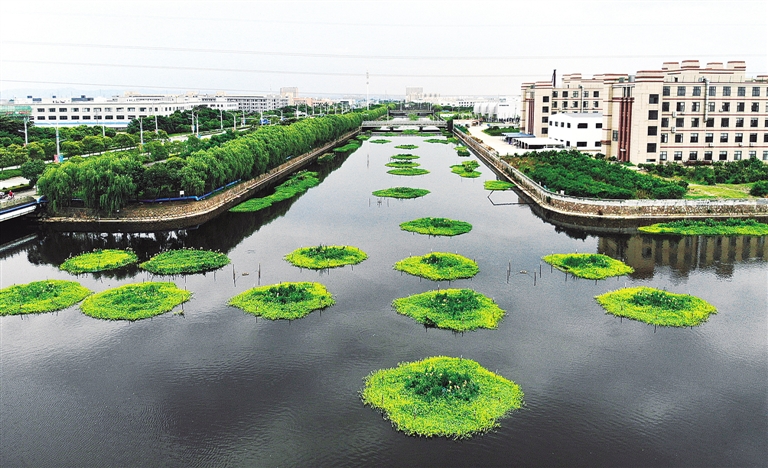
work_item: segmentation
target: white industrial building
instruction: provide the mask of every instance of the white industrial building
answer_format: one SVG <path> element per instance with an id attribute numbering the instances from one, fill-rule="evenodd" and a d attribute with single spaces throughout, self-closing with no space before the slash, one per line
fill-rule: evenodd
<path id="1" fill-rule="evenodd" d="M 603 117 L 602 113 L 560 113 L 551 116 L 549 119 L 549 138 L 563 143 L 566 148 L 573 148 L 583 152 L 590 152 L 597 153 L 601 151 L 602 147 L 601 139 L 602 135 Z"/>
<path id="2" fill-rule="evenodd" d="M 497 100 L 492 100 L 479 102 L 475 102 L 473 108 L 473 113 L 490 121 L 501 121 L 503 122 L 513 120 L 517 115 L 518 104 L 519 100 L 512 96 L 501 97 Z"/>

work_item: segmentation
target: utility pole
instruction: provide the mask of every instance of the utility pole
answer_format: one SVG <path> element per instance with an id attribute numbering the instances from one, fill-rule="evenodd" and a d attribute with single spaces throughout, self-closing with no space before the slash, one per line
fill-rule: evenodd
<path id="1" fill-rule="evenodd" d="M 223 109 L 220 108 L 220 130 L 223 131 Z"/>
<path id="2" fill-rule="evenodd" d="M 23 121 L 24 123 L 24 129 L 25 141 L 25 145 L 23 146 L 27 146 L 28 144 L 28 130 L 27 126 L 29 119 L 28 117 L 25 117 Z"/>
<path id="3" fill-rule="evenodd" d="M 368 111 L 370 109 L 369 104 L 369 73 L 370 72 L 366 71 L 366 107 Z"/>
<path id="4" fill-rule="evenodd" d="M 58 121 L 57 120 L 56 127 L 56 155 L 57 161 L 55 162 L 60 162 L 64 159 L 61 157 L 60 148 L 60 147 L 59 126 Z"/>
<path id="5" fill-rule="evenodd" d="M 142 146 L 142 148 L 144 143 L 143 134 L 143 118 L 140 117 L 139 119 L 140 127 L 140 146 Z"/>

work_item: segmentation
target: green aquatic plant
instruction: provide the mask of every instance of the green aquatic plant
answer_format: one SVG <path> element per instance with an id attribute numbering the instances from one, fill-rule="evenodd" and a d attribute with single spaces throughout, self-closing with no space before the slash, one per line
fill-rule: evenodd
<path id="1" fill-rule="evenodd" d="M 422 256 L 412 256 L 398 262 L 393 266 L 397 270 L 436 281 L 445 280 L 451 280 L 474 277 L 480 270 L 476 262 L 460 255 L 442 252 L 435 252 Z"/>
<path id="2" fill-rule="evenodd" d="M 492 299 L 469 289 L 447 289 L 440 291 L 431 291 L 393 300 L 393 306 L 399 313 L 410 317 L 426 326 L 448 329 L 456 331 L 466 331 L 481 328 L 494 329 L 505 313 Z"/>
<path id="3" fill-rule="evenodd" d="M 391 142 L 391 140 L 381 139 L 378 139 L 374 140 L 369 140 L 370 143 L 377 144 L 386 144 Z"/>
<path id="4" fill-rule="evenodd" d="M 379 197 L 402 198 L 416 198 L 424 196 L 429 193 L 429 190 L 423 189 L 414 188 L 406 187 L 394 187 L 387 189 L 379 190 L 372 192 L 373 195 Z"/>
<path id="5" fill-rule="evenodd" d="M 651 234 L 705 235 L 738 235 L 761 236 L 768 235 L 768 224 L 762 223 L 750 218 L 748 219 L 730 218 L 719 220 L 711 219 L 699 220 L 687 219 L 638 227 L 639 232 Z"/>
<path id="6" fill-rule="evenodd" d="M 149 261 L 139 264 L 140 267 L 155 274 L 167 275 L 186 274 L 203 272 L 218 269 L 230 263 L 230 259 L 225 254 L 211 251 L 191 249 L 180 249 L 163 252 L 153 257 Z"/>
<path id="7" fill-rule="evenodd" d="M 633 268 L 620 261 L 601 254 L 582 254 L 575 253 L 571 254 L 556 254 L 548 255 L 542 258 L 546 262 L 558 269 L 576 276 L 588 279 L 603 279 L 609 277 L 626 275 L 634 272 Z"/>
<path id="8" fill-rule="evenodd" d="M 130 251 L 125 250 L 107 249 L 103 250 L 99 249 L 92 252 L 81 254 L 67 259 L 59 268 L 74 274 L 104 271 L 119 268 L 137 262 L 138 258 L 136 254 Z"/>
<path id="9" fill-rule="evenodd" d="M 298 194 L 306 192 L 310 188 L 319 185 L 318 175 L 316 172 L 304 171 L 300 171 L 284 182 L 276 187 L 273 194 L 265 197 L 253 198 L 237 205 L 229 210 L 231 212 L 255 212 L 266 208 L 277 202 L 285 200 Z"/>
<path id="10" fill-rule="evenodd" d="M 458 146 L 454 148 L 457 152 L 457 155 L 461 157 L 466 157 L 470 156 L 470 152 L 466 147 L 462 146 Z"/>
<path id="11" fill-rule="evenodd" d="M 421 157 L 416 155 L 410 154 L 397 154 L 389 157 L 391 158 L 389 159 L 398 160 L 411 160 L 418 159 Z"/>
<path id="12" fill-rule="evenodd" d="M 80 308 L 86 315 L 96 318 L 112 320 L 126 320 L 133 321 L 147 318 L 162 314 L 170 311 L 175 307 L 189 300 L 191 292 L 177 288 L 173 282 L 145 282 L 126 285 L 104 291 L 88 298 L 81 304 Z"/>
<path id="13" fill-rule="evenodd" d="M 351 152 L 356 150 L 360 148 L 361 145 L 359 141 L 356 141 L 352 140 L 345 145 L 340 147 L 334 148 L 333 151 L 339 153 Z"/>
<path id="14" fill-rule="evenodd" d="M 424 175 L 429 173 L 429 171 L 424 169 L 418 168 L 402 168 L 398 169 L 393 169 L 386 172 L 393 175 L 407 176 L 411 176 Z"/>
<path id="15" fill-rule="evenodd" d="M 717 309 L 702 299 L 689 295 L 672 293 L 648 287 L 629 287 L 600 295 L 595 298 L 605 309 L 608 313 L 621 317 L 625 317 L 651 324 L 661 326 L 685 327 L 698 325 L 706 321 L 711 314 L 717 313 Z"/>
<path id="16" fill-rule="evenodd" d="M 401 144 L 403 145 L 399 145 L 395 146 L 395 148 L 400 149 L 405 149 L 410 150 L 418 148 L 418 146 L 417 145 L 409 144 Z"/>
<path id="17" fill-rule="evenodd" d="M 467 438 L 499 426 L 498 420 L 522 406 L 524 394 L 518 385 L 484 368 L 474 361 L 466 359 L 437 356 L 414 362 L 401 363 L 395 368 L 379 370 L 366 377 L 361 396 L 363 403 L 382 412 L 396 429 L 410 435 L 447 437 L 456 439 Z"/>
<path id="18" fill-rule="evenodd" d="M 332 153 L 326 153 L 318 157 L 318 162 L 323 163 L 327 163 L 332 161 L 335 159 L 335 155 Z"/>
<path id="19" fill-rule="evenodd" d="M 0 316 L 51 312 L 69 307 L 81 301 L 86 297 L 91 294 L 90 290 L 82 286 L 78 282 L 61 280 L 44 280 L 0 289 Z"/>
<path id="20" fill-rule="evenodd" d="M 445 218 L 439 218 L 425 217 L 406 222 L 400 224 L 400 228 L 406 231 L 429 235 L 440 236 L 453 236 L 463 234 L 469 232 L 472 228 L 471 224 L 463 221 L 453 220 Z"/>
<path id="21" fill-rule="evenodd" d="M 402 161 L 397 161 L 393 162 L 387 163 L 385 165 L 386 167 L 403 168 L 408 168 L 419 167 L 420 165 L 419 163 Z"/>
<path id="22" fill-rule="evenodd" d="M 445 144 L 451 143 L 451 141 L 447 139 L 441 139 L 431 138 L 429 139 L 425 139 L 424 141 L 428 143 Z"/>
<path id="23" fill-rule="evenodd" d="M 451 165 L 452 172 L 466 178 L 478 178 L 481 174 L 480 172 L 475 170 L 479 167 L 479 163 L 473 159 L 468 161 L 464 161 L 459 165 Z"/>
<path id="24" fill-rule="evenodd" d="M 498 191 L 512 189 L 515 185 L 512 183 L 507 181 L 497 180 L 488 180 L 484 182 L 484 189 L 489 190 Z"/>
<path id="25" fill-rule="evenodd" d="M 230 305 L 237 307 L 251 314 L 272 320 L 283 319 L 291 320 L 301 318 L 313 311 L 331 306 L 335 303 L 331 295 L 322 284 L 310 282 L 299 282 L 293 283 L 289 282 L 274 285 L 252 288 L 234 297 L 229 301 Z"/>
<path id="26" fill-rule="evenodd" d="M 358 248 L 350 246 L 320 245 L 318 246 L 299 248 L 285 256 L 285 260 L 294 265 L 302 268 L 317 269 L 321 269 L 332 268 L 341 266 L 358 264 L 367 259 L 367 254 Z"/>

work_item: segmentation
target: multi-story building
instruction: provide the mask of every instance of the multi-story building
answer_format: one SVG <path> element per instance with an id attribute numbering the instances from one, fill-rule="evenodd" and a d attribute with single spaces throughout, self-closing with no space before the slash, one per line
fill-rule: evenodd
<path id="1" fill-rule="evenodd" d="M 521 129 L 536 136 L 548 136 L 551 131 L 550 118 L 561 113 L 594 113 L 602 116 L 601 152 L 607 156 L 635 163 L 676 161 L 731 161 L 746 158 L 758 158 L 768 162 L 768 76 L 762 75 L 747 79 L 745 63 L 741 61 L 713 62 L 702 68 L 695 59 L 681 62 L 665 62 L 660 70 L 638 71 L 635 75 L 619 74 L 597 75 L 590 79 L 582 79 L 581 75 L 564 75 L 561 86 L 554 86 L 552 82 L 524 83 L 522 87 Z"/>
<path id="2" fill-rule="evenodd" d="M 563 143 L 565 147 L 575 148 L 580 151 L 590 153 L 597 153 L 602 151 L 602 122 L 603 118 L 602 113 L 559 113 L 551 116 L 548 123 L 549 127 L 549 138 Z"/>
<path id="3" fill-rule="evenodd" d="M 258 95 L 252 94 L 232 95 L 222 95 L 228 102 L 236 103 L 238 110 L 248 113 L 259 112 L 264 112 L 282 108 L 289 105 L 292 98 L 278 95 Z"/>

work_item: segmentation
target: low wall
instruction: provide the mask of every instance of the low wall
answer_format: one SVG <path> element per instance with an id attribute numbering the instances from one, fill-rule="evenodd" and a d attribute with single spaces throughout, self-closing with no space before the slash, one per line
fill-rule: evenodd
<path id="1" fill-rule="evenodd" d="M 251 197 L 261 190 L 276 184 L 313 161 L 321 155 L 346 142 L 359 133 L 358 129 L 344 135 L 338 139 L 292 159 L 268 172 L 248 181 L 237 184 L 221 192 L 200 201 L 167 202 L 155 204 L 131 204 L 110 217 L 93 216 L 88 209 L 68 208 L 61 216 L 43 217 L 40 221 L 56 230 L 79 231 L 101 230 L 119 232 L 137 232 L 158 230 L 181 229 L 197 226 L 216 217 L 223 212 Z"/>
<path id="2" fill-rule="evenodd" d="M 683 218 L 751 217 L 768 218 L 768 199 L 705 199 L 689 200 L 683 199 L 661 200 L 607 200 L 584 198 L 562 195 L 546 189 L 501 159 L 496 151 L 455 129 L 455 134 L 465 145 L 473 150 L 476 154 L 515 184 L 534 202 L 546 210 L 572 216 L 594 218 L 646 219 L 653 222 Z"/>

